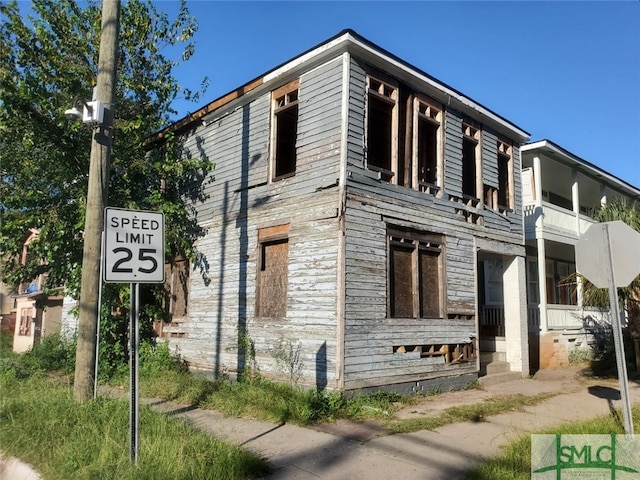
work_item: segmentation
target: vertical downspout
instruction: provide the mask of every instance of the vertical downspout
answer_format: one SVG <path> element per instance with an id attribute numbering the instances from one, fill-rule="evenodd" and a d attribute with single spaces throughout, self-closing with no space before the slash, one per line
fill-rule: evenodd
<path id="1" fill-rule="evenodd" d="M 343 58 L 342 97 L 341 120 L 340 167 L 338 209 L 338 220 L 339 224 L 338 235 L 337 283 L 336 319 L 337 323 L 336 340 L 336 388 L 344 389 L 345 326 L 346 294 L 345 276 L 346 243 L 345 239 L 346 233 L 345 219 L 346 207 L 346 179 L 348 143 L 350 80 L 350 65 L 351 57 L 349 53 L 345 51 Z"/>

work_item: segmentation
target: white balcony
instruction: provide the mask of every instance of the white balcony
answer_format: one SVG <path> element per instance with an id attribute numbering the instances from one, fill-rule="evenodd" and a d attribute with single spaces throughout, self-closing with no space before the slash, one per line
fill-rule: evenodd
<path id="1" fill-rule="evenodd" d="M 524 206 L 524 212 L 525 230 L 527 234 L 527 238 L 534 238 L 543 232 L 553 232 L 562 234 L 566 236 L 578 238 L 580 234 L 584 233 L 589 226 L 595 222 L 590 218 L 582 214 L 577 215 L 572 211 L 547 202 L 542 201 L 540 207 L 533 202 Z"/>

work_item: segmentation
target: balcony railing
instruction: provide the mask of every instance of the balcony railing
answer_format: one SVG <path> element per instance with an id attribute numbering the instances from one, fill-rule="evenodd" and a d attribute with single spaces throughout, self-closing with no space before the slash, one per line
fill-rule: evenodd
<path id="1" fill-rule="evenodd" d="M 547 329 L 552 330 L 557 330 L 589 328 L 596 324 L 610 323 L 610 313 L 608 309 L 592 307 L 581 307 L 573 305 L 547 305 Z M 530 328 L 535 328 L 541 325 L 539 309 L 537 306 L 529 305 L 528 310 L 528 323 Z"/>
<path id="2" fill-rule="evenodd" d="M 502 306 L 482 306 L 480 314 L 480 333 L 481 337 L 505 337 L 505 328 L 504 307 Z"/>
<path id="3" fill-rule="evenodd" d="M 542 228 L 549 228 L 569 232 L 576 234 L 584 233 L 589 226 L 595 222 L 590 218 L 582 214 L 579 214 L 577 223 L 575 212 L 558 206 L 548 202 L 542 202 L 542 207 L 540 208 L 535 204 L 528 204 L 524 206 L 524 212 L 525 228 L 530 230 L 535 227 L 537 219 L 542 215 Z"/>

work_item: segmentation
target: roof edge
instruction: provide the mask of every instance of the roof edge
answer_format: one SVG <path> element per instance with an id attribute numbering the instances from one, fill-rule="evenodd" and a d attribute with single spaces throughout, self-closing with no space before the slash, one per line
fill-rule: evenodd
<path id="1" fill-rule="evenodd" d="M 511 131 L 523 142 L 529 140 L 530 134 L 505 118 L 466 95 L 407 62 L 394 54 L 372 42 L 351 29 L 344 29 L 332 37 L 284 62 L 232 91 L 219 97 L 197 110 L 170 124 L 148 137 L 144 144 L 148 147 L 163 140 L 167 135 L 184 131 L 210 113 L 224 105 L 289 72 L 311 60 L 315 57 L 329 51 L 342 48 L 348 49 L 349 45 L 353 45 L 378 57 L 418 78 L 422 81 L 444 92 L 463 106 L 474 110 Z"/>
<path id="2" fill-rule="evenodd" d="M 603 176 L 613 183 L 616 183 L 623 186 L 627 189 L 635 192 L 636 197 L 640 198 L 640 188 L 637 187 L 590 162 L 569 151 L 550 140 L 546 139 L 543 139 L 527 143 L 521 146 L 521 153 L 528 152 L 538 149 L 554 151 L 572 161 L 576 162 L 589 169 Z"/>

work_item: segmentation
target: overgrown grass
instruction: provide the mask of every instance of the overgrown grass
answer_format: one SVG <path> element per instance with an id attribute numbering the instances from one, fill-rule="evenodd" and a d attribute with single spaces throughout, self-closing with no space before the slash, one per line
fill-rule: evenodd
<path id="1" fill-rule="evenodd" d="M 339 392 L 318 392 L 314 390 L 304 390 L 257 376 L 246 377 L 243 382 L 236 382 L 226 378 L 211 381 L 196 377 L 185 371 L 168 370 L 157 374 L 146 375 L 141 382 L 141 394 L 148 397 L 157 397 L 185 404 L 197 405 L 201 408 L 216 410 L 229 417 L 242 417 L 277 423 L 287 422 L 299 425 L 308 425 L 323 421 L 331 421 L 337 419 L 361 420 L 376 418 L 389 418 L 397 408 L 397 402 L 410 402 L 411 398 L 392 393 L 380 393 L 373 395 L 363 395 L 347 396 Z"/>
<path id="2" fill-rule="evenodd" d="M 527 435 L 505 446 L 499 456 L 483 463 L 465 476 L 465 480 L 527 480 L 531 478 L 531 436 Z M 625 433 L 620 420 L 612 415 L 608 415 L 585 421 L 568 423 L 537 433 L 546 434 L 598 434 Z M 632 410 L 635 432 L 640 428 L 640 406 L 635 406 Z"/>
<path id="3" fill-rule="evenodd" d="M 6 357 L 10 355 L 12 351 L 13 345 L 13 332 L 5 330 L 0 330 L 0 358 Z"/>
<path id="4" fill-rule="evenodd" d="M 238 479 L 253 478 L 268 472 L 268 466 L 255 455 L 199 432 L 184 422 L 153 412 L 149 407 L 140 406 L 140 449 L 138 466 L 133 465 L 129 457 L 129 406 L 127 401 L 101 398 L 81 405 L 73 401 L 71 388 L 53 382 L 42 375 L 32 375 L 25 379 L 20 379 L 5 368 L 1 377 L 2 397 L 0 404 L 0 442 L 5 453 L 16 456 L 32 465 L 47 479 L 73 480 L 78 479 L 187 479 Z"/>
<path id="5" fill-rule="evenodd" d="M 523 407 L 537 404 L 553 396 L 551 392 L 530 396 L 520 394 L 510 395 L 496 395 L 474 404 L 450 407 L 446 409 L 439 415 L 413 419 L 397 420 L 392 420 L 386 423 L 385 427 L 388 432 L 392 434 L 413 432 L 423 430 L 433 430 L 448 424 L 468 421 L 481 422 L 486 417 L 512 411 L 521 411 Z"/>

